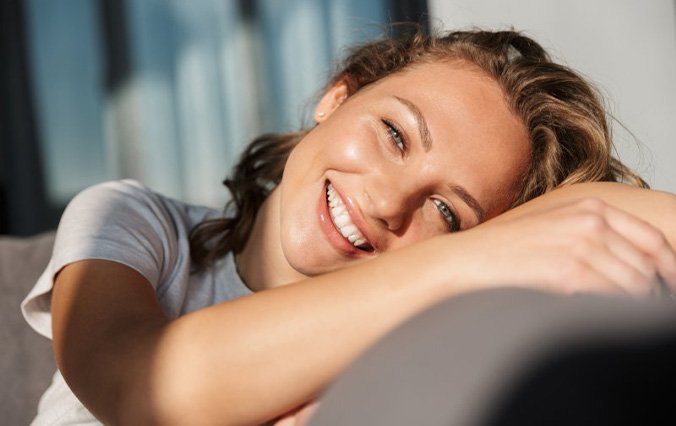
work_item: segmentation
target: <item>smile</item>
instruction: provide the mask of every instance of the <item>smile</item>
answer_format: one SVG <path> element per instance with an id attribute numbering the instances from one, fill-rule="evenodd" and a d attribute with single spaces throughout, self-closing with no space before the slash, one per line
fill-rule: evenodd
<path id="1" fill-rule="evenodd" d="M 361 250 L 368 251 L 372 251 L 373 247 L 359 230 L 352 220 L 347 210 L 344 202 L 330 183 L 327 185 L 326 194 L 331 220 L 335 227 L 345 239 L 349 241 L 352 245 Z"/>

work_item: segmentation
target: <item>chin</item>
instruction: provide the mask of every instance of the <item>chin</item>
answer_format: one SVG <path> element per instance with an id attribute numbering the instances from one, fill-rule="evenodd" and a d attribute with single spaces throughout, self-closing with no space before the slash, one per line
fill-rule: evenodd
<path id="1" fill-rule="evenodd" d="M 283 245 L 283 252 L 286 260 L 290 267 L 298 273 L 307 277 L 319 275 L 335 271 L 347 266 L 345 262 L 341 262 L 340 260 L 326 252 L 314 242 L 301 239 L 295 239 L 295 241 Z"/>
<path id="2" fill-rule="evenodd" d="M 291 267 L 298 273 L 304 276 L 309 277 L 331 272 L 340 269 L 346 265 L 337 265 L 336 262 L 330 262 L 326 260 L 320 259 L 312 255 L 306 255 L 305 253 L 285 254 L 287 261 Z"/>

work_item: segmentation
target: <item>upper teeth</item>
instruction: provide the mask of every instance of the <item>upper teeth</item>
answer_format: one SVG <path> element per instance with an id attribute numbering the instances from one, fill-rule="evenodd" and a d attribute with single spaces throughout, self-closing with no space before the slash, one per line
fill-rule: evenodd
<path id="1" fill-rule="evenodd" d="M 353 223 L 347 211 L 344 203 L 340 196 L 336 192 L 331 184 L 328 184 L 327 189 L 327 197 L 330 209 L 330 214 L 334 224 L 344 238 L 345 238 L 355 246 L 361 246 L 367 242 L 365 238 Z"/>

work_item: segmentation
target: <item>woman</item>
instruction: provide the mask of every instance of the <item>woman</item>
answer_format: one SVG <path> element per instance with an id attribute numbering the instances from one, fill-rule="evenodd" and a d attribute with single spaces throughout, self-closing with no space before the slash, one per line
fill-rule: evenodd
<path id="1" fill-rule="evenodd" d="M 23 307 L 29 321 L 42 334 L 52 338 L 60 372 L 42 400 L 37 423 L 98 420 L 112 424 L 255 424 L 267 421 L 313 400 L 361 351 L 404 319 L 445 298 L 472 290 L 512 284 L 566 293 L 583 291 L 649 295 L 656 291 L 660 280 L 676 288 L 676 232 L 668 217 L 676 211 L 674 196 L 646 190 L 638 177 L 613 158 L 604 109 L 591 87 L 572 71 L 553 63 L 537 43 L 517 33 L 474 31 L 426 37 L 420 34 L 375 42 L 355 49 L 326 89 L 314 112 L 315 127 L 297 134 L 264 136 L 250 146 L 228 184 L 233 194 L 235 211 L 224 218 L 214 211 L 169 200 L 132 182 L 104 184 L 81 193 L 69 206 L 60 224 L 53 259 Z"/>

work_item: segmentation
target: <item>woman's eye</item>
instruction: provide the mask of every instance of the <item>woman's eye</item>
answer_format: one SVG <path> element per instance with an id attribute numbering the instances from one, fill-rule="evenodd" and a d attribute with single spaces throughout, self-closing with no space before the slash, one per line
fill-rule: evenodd
<path id="1" fill-rule="evenodd" d="M 460 222 L 457 216 L 447 204 L 437 199 L 433 199 L 433 202 L 439 211 L 442 217 L 448 225 L 450 232 L 456 232 L 460 230 Z"/>
<path id="2" fill-rule="evenodd" d="M 382 120 L 387 129 L 388 135 L 393 144 L 401 151 L 404 152 L 406 151 L 406 143 L 405 139 L 402 134 L 394 124 L 387 120 Z"/>

